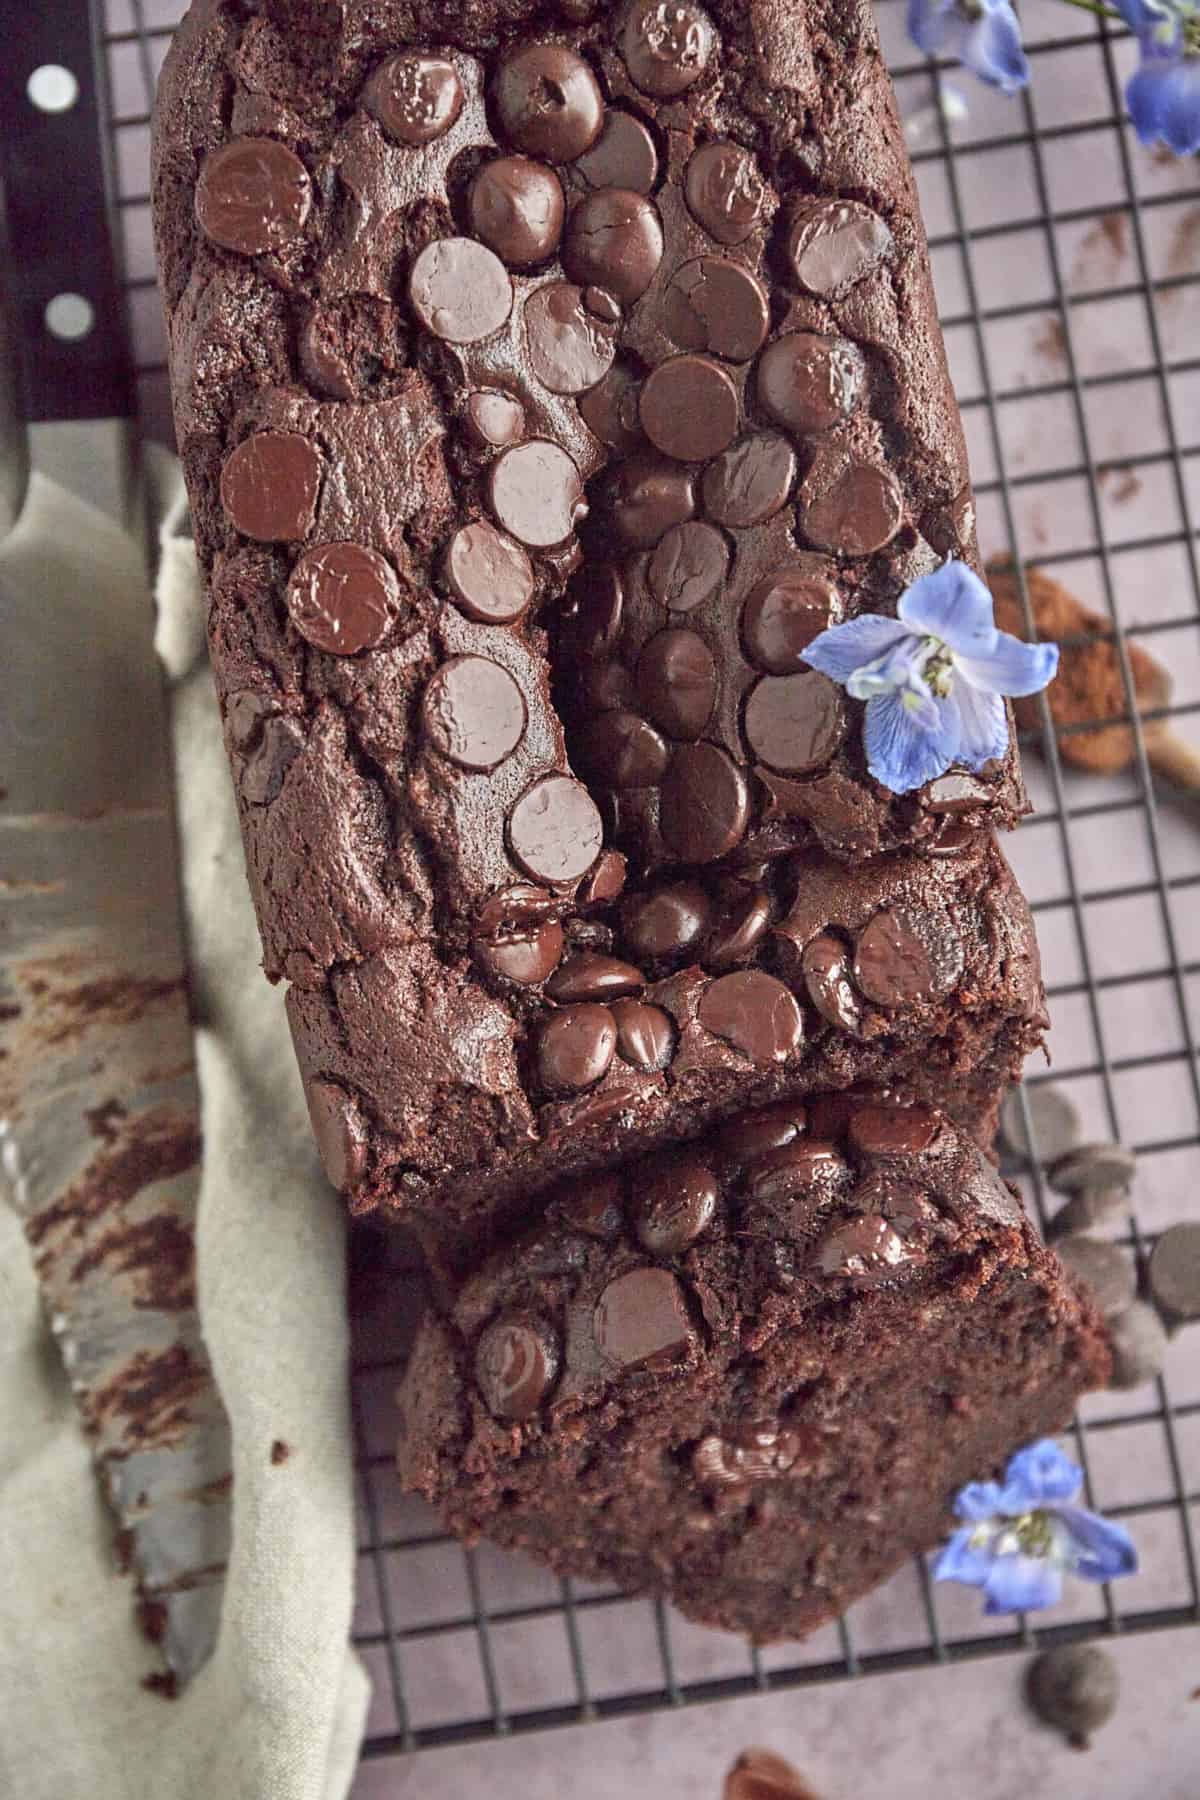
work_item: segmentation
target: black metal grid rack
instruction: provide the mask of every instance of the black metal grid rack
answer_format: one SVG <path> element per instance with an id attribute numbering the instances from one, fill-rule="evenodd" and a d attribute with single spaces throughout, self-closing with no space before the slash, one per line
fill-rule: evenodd
<path id="1" fill-rule="evenodd" d="M 1015 859 L 1040 920 L 1061 1083 L 1076 1095 L 1090 1135 L 1118 1137 L 1138 1151 L 1141 1170 L 1123 1240 L 1141 1259 L 1161 1229 L 1186 1213 L 1200 1167 L 1200 1068 L 1192 1010 L 1200 993 L 1200 928 L 1192 921 L 1200 878 L 1200 814 L 1159 802 L 1134 702 L 1127 643 L 1142 637 L 1176 672 L 1177 697 L 1161 714 L 1183 733 L 1200 731 L 1200 434 L 1200 364 L 1190 326 L 1200 289 L 1200 169 L 1140 150 L 1123 118 L 1121 90 L 1133 49 L 1123 32 L 1044 0 L 1023 7 L 1035 79 L 1030 92 L 1013 102 L 972 90 L 970 118 L 951 126 L 938 92 L 954 71 L 916 59 L 904 40 L 902 0 L 880 0 L 879 13 L 922 185 L 943 319 L 971 446 L 985 547 L 1051 567 L 1114 623 L 1136 753 L 1126 773 L 1101 780 L 1072 774 L 1046 729 L 1027 760 L 1040 811 L 1015 840 Z M 375 1679 L 367 1756 L 1033 1647 L 1084 1635 L 1154 1631 L 1200 1619 L 1195 1509 L 1200 1503 L 1200 1359 L 1176 1342 L 1166 1379 L 1134 1394 L 1093 1397 L 1074 1430 L 1092 1501 L 1137 1523 L 1146 1573 L 1119 1589 L 1085 1590 L 1046 1623 L 980 1620 L 976 1596 L 933 1588 L 922 1562 L 807 1644 L 756 1652 L 721 1634 L 699 1632 L 660 1605 L 556 1579 L 486 1547 L 467 1552 L 437 1531 L 425 1510 L 398 1497 L 391 1476 L 389 1396 L 399 1364 L 392 1305 L 361 1327 L 354 1393 L 361 1490 L 358 1645 Z M 95 42 L 140 418 L 149 436 L 169 436 L 163 344 L 150 260 L 147 173 L 150 89 L 185 0 L 100 0 Z M 1043 1220 L 1048 1198 L 1040 1163 L 1018 1170 Z"/>

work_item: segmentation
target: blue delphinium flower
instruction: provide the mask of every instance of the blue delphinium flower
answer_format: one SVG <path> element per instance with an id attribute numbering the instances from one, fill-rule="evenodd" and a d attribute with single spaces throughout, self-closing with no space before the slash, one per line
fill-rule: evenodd
<path id="1" fill-rule="evenodd" d="M 909 0 L 908 27 L 912 39 L 925 54 L 954 57 L 984 82 L 1011 96 L 1029 83 L 1029 65 L 1022 45 L 1020 25 L 1010 0 Z"/>
<path id="2" fill-rule="evenodd" d="M 1055 676 L 1059 653 L 1056 644 L 1027 644 L 995 627 L 992 597 L 985 583 L 964 563 L 950 560 L 939 569 L 916 580 L 900 598 L 897 619 L 869 613 L 823 631 L 806 649 L 805 660 L 866 704 L 864 742 L 870 774 L 895 793 L 906 793 L 941 775 L 955 762 L 975 772 L 1005 753 L 1010 732 L 1003 696 L 1023 697 L 1041 690 Z"/>
<path id="3" fill-rule="evenodd" d="M 936 1580 L 952 1580 L 984 1590 L 987 1614 L 1040 1610 L 1060 1602 L 1065 1571 L 1099 1583 L 1137 1571 L 1137 1553 L 1125 1529 L 1075 1504 L 1082 1486 L 1082 1472 L 1050 1439 L 1043 1439 L 1016 1453 L 1007 1464 L 1004 1482 L 970 1483 L 961 1489 L 955 1501 L 955 1514 L 965 1522 L 940 1553 L 933 1572 Z"/>
<path id="4" fill-rule="evenodd" d="M 1126 101 L 1139 139 L 1148 146 L 1159 139 L 1178 156 L 1186 156 L 1200 151 L 1200 4 L 1195 0 L 1116 0 L 1119 12 L 1139 40 L 1142 62 L 1126 87 Z"/>

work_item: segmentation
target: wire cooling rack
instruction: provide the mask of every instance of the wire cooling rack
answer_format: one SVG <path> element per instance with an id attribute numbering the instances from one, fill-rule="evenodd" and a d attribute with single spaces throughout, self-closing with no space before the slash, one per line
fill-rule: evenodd
<path id="1" fill-rule="evenodd" d="M 1065 769 L 1048 732 L 1026 747 L 1037 816 L 1012 839 L 1011 855 L 1038 917 L 1054 1027 L 1055 1080 L 1078 1104 L 1087 1137 L 1118 1137 L 1139 1154 L 1133 1209 L 1117 1236 L 1141 1259 L 1162 1229 L 1194 1210 L 1200 1172 L 1200 1074 L 1194 1018 L 1200 972 L 1200 811 L 1157 799 L 1132 698 L 1126 643 L 1138 638 L 1172 669 L 1176 694 L 1164 714 L 1183 735 L 1200 740 L 1199 435 L 1200 165 L 1140 149 L 1123 119 L 1120 95 L 1134 52 L 1128 39 L 1049 0 L 1028 0 L 1023 12 L 1035 79 L 1017 101 L 972 88 L 967 119 L 948 124 L 938 85 L 961 77 L 915 58 L 904 37 L 902 0 L 879 0 L 880 20 L 919 176 L 947 342 L 970 444 L 984 548 L 1045 566 L 1115 624 L 1137 754 L 1126 774 L 1100 779 Z M 1200 1503 L 1200 1345 L 1176 1338 L 1164 1379 L 1133 1393 L 1091 1397 L 1074 1429 L 1093 1504 L 1132 1523 L 1144 1571 L 1115 1590 L 1078 1587 L 1046 1626 L 981 1619 L 974 1593 L 933 1587 L 920 1560 L 807 1643 L 751 1652 L 739 1639 L 693 1627 L 668 1608 L 589 1584 L 565 1582 L 486 1545 L 469 1552 L 439 1532 L 426 1508 L 399 1495 L 392 1472 L 393 1392 L 420 1282 L 399 1252 L 364 1244 L 353 1400 L 360 1480 L 360 1557 L 355 1639 L 375 1681 L 366 1756 L 1017 1650 L 1082 1636 L 1159 1630 L 1200 1619 L 1195 1509 Z M 153 281 L 148 191 L 149 95 L 184 0 L 102 0 L 96 47 L 141 429 L 170 440 L 164 338 Z M 1040 1163 L 1016 1170 L 1043 1220 L 1049 1200 Z"/>

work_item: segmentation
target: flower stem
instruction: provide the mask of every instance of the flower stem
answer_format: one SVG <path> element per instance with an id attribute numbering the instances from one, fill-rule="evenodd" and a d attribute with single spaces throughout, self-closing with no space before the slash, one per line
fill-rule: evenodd
<path id="1" fill-rule="evenodd" d="M 1105 18 L 1120 22 L 1122 16 L 1117 9 L 1102 3 L 1102 0 L 1064 0 L 1065 3 L 1100 18 Z"/>

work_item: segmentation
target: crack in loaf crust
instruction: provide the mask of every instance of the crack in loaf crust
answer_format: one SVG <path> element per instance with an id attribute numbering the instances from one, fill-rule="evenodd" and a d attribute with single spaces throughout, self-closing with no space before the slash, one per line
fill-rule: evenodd
<path id="1" fill-rule="evenodd" d="M 544 1222 L 466 1279 L 446 1312 L 422 1324 L 402 1386 L 401 1474 L 468 1540 L 483 1533 L 569 1573 L 664 1593 L 693 1618 L 767 1639 L 804 1635 L 944 1534 L 956 1488 L 1002 1465 L 1012 1446 L 1063 1426 L 1080 1392 L 1105 1382 L 1109 1359 L 1102 1322 L 1031 1232 L 1018 1203 L 977 1148 L 932 1111 L 835 1096 L 744 1115 L 715 1137 L 573 1186 L 550 1204 Z"/>
<path id="2" fill-rule="evenodd" d="M 382 1203 L 470 1236 L 559 1171 L 661 1140 L 780 1090 L 888 1079 L 919 1095 L 952 1078 L 964 1121 L 978 1130 L 1041 1027 L 1040 983 L 1028 914 L 990 833 L 1025 807 L 1014 750 L 981 778 L 953 772 L 914 796 L 894 797 L 865 774 L 858 707 L 798 659 L 823 623 L 893 606 L 906 584 L 949 552 L 976 560 L 970 494 L 910 175 L 866 0 L 820 5 L 442 5 L 207 0 L 182 25 L 163 76 L 155 133 L 154 203 L 179 436 L 210 595 L 210 636 L 268 976 L 290 982 L 289 1009 L 325 1167 L 359 1209 Z"/>

